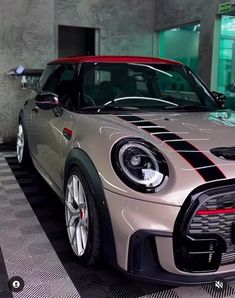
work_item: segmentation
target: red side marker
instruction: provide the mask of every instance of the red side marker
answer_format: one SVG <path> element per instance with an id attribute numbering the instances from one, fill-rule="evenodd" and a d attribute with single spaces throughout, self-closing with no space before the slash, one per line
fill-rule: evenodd
<path id="1" fill-rule="evenodd" d="M 72 136 L 73 132 L 72 130 L 68 128 L 64 128 L 63 130 L 63 134 L 66 139 L 70 140 Z"/>

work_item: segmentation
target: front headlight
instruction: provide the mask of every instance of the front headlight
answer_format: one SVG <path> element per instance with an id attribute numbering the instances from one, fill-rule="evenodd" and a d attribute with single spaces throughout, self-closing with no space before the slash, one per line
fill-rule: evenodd
<path id="1" fill-rule="evenodd" d="M 115 171 L 121 180 L 126 183 L 130 187 L 141 192 L 156 192 L 163 188 L 167 181 L 169 176 L 169 172 L 167 164 L 165 159 L 161 153 L 151 144 L 141 139 L 123 139 L 115 144 L 111 152 L 112 164 Z"/>

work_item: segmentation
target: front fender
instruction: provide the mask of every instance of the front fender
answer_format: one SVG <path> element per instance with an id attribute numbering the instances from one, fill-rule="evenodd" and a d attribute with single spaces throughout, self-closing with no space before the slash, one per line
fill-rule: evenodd
<path id="1" fill-rule="evenodd" d="M 98 173 L 92 161 L 88 155 L 81 149 L 75 148 L 70 151 L 68 155 L 65 163 L 64 178 L 64 192 L 65 190 L 67 181 L 69 177 L 69 173 L 75 165 L 90 185 L 94 198 L 100 221 L 101 234 L 102 246 L 104 253 L 110 262 L 116 264 L 117 261 L 116 256 L 116 249 L 114 239 L 112 226 L 109 212 L 103 188 L 103 186 Z"/>

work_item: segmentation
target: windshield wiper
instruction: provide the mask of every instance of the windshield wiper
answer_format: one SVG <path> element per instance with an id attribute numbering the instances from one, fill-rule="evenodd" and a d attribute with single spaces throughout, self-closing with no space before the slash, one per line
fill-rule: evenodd
<path id="1" fill-rule="evenodd" d="M 113 105 L 97 105 L 95 106 L 89 106 L 81 108 L 80 110 L 86 112 L 84 111 L 98 112 L 96 113 L 111 111 L 124 111 L 137 110 L 140 108 L 136 107 L 123 106 Z"/>
<path id="2" fill-rule="evenodd" d="M 182 100 L 183 98 L 175 96 L 169 95 L 166 95 L 159 97 L 164 100 Z"/>
<path id="3" fill-rule="evenodd" d="M 196 111 L 200 111 L 207 110 L 205 111 L 212 110 L 214 109 L 211 107 L 203 106 L 201 105 L 190 104 L 186 105 L 172 106 L 167 106 L 163 109 L 168 110 L 185 110 Z"/>

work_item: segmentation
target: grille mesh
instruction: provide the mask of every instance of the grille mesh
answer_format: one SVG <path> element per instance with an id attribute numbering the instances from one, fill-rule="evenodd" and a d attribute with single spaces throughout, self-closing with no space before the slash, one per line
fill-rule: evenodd
<path id="1" fill-rule="evenodd" d="M 209 233 L 218 234 L 224 239 L 226 243 L 227 249 L 226 253 L 223 253 L 222 256 L 221 265 L 235 263 L 235 246 L 232 242 L 231 236 L 232 234 L 232 225 L 235 220 L 235 213 L 221 213 L 219 214 L 212 214 L 202 215 L 196 214 L 191 223 L 189 229 L 189 234 L 193 235 L 194 234 L 204 234 Z M 198 210 L 212 210 L 234 208 L 235 206 L 235 195 L 228 194 L 230 195 L 224 195 L 213 198 L 208 199 L 202 204 Z"/>

